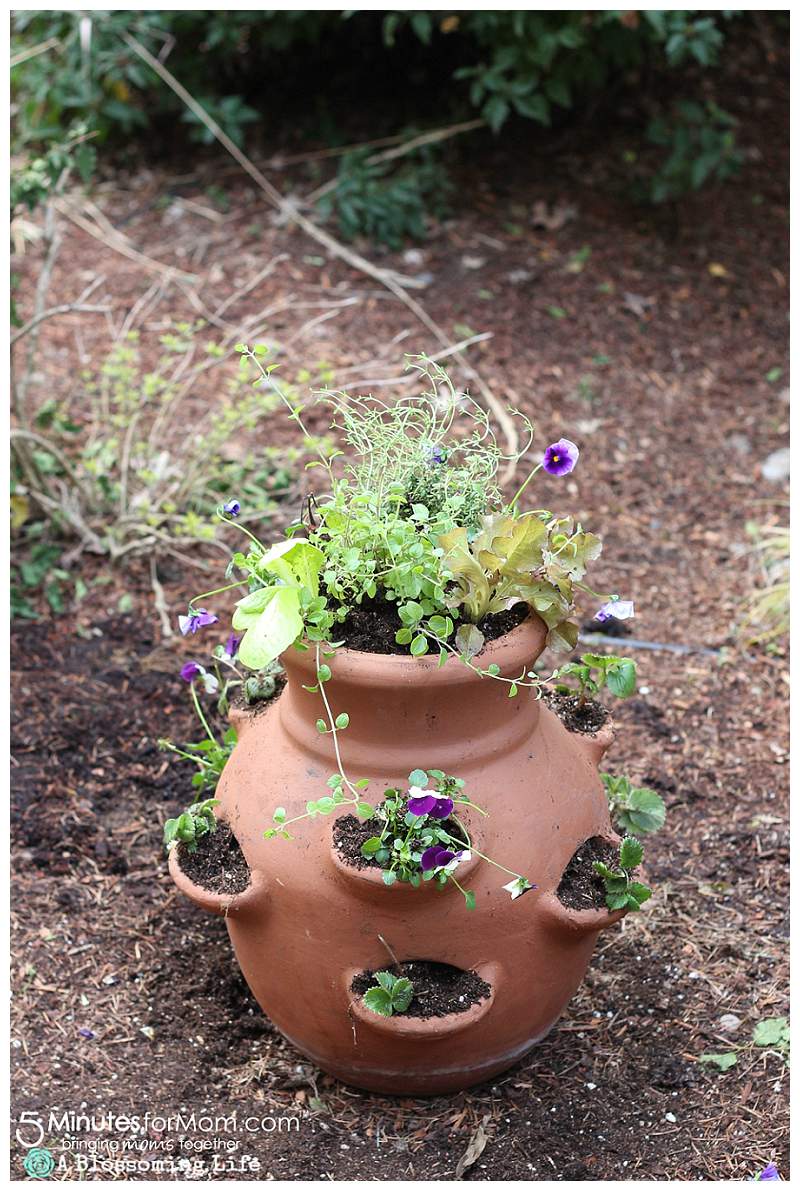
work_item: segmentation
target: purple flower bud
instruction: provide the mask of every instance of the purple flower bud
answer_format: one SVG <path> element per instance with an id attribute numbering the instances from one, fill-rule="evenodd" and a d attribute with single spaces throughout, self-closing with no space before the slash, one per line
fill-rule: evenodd
<path id="1" fill-rule="evenodd" d="M 93 1039 L 95 1036 L 94 1032 L 84 1026 L 78 1030 L 80 1036 L 86 1039 Z"/>
<path id="2" fill-rule="evenodd" d="M 756 1181 L 780 1181 L 780 1176 L 776 1164 L 771 1161 L 757 1177 Z"/>
<path id="3" fill-rule="evenodd" d="M 225 653 L 230 660 L 233 660 L 236 656 L 242 638 L 234 633 L 231 633 L 225 643 L 224 648 Z"/>
<path id="4" fill-rule="evenodd" d="M 616 600 L 613 599 L 602 605 L 593 619 L 603 624 L 612 618 L 619 620 L 624 620 L 634 616 L 634 603 L 631 601 Z"/>
<path id="5" fill-rule="evenodd" d="M 579 449 L 574 443 L 567 439 L 563 438 L 547 447 L 542 460 L 542 466 L 549 474 L 560 476 L 568 474 L 574 469 L 579 457 Z"/>
<path id="6" fill-rule="evenodd" d="M 223 511 L 229 516 L 235 518 L 240 514 L 241 508 L 240 502 L 236 499 L 231 499 L 223 505 Z"/>
<path id="7" fill-rule="evenodd" d="M 182 635 L 195 634 L 199 628 L 219 622 L 218 617 L 204 609 L 195 609 L 190 607 L 187 615 L 178 617 L 180 630 Z"/>
<path id="8" fill-rule="evenodd" d="M 197 662 L 189 661 L 182 666 L 180 673 L 181 678 L 185 681 L 189 683 L 202 676 L 204 669 Z"/>

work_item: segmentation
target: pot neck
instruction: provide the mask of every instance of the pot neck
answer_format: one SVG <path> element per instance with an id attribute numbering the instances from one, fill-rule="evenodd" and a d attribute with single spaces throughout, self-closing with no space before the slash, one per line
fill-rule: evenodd
<path id="1" fill-rule="evenodd" d="M 459 769 L 507 750 L 534 730 L 540 709 L 533 690 L 521 687 L 517 696 L 509 700 L 509 683 L 480 676 L 454 656 L 439 668 L 437 657 L 412 658 L 406 655 L 379 655 L 339 649 L 332 658 L 323 659 L 333 674 L 323 687 L 334 716 L 346 712 L 350 719 L 347 728 L 339 733 L 339 744 L 346 769 L 352 778 L 382 773 L 401 779 L 410 767 L 439 768 L 458 774 Z M 316 684 L 316 650 L 313 643 L 306 652 L 291 650 L 282 656 L 289 683 L 278 704 L 283 728 L 304 750 L 335 768 L 335 753 L 330 733 L 320 734 L 315 722 L 327 719 L 321 693 L 303 689 Z M 503 678 L 514 679 L 530 668 L 544 647 L 546 629 L 538 617 L 532 616 L 513 631 L 487 647 L 476 661 L 483 668 L 495 663 Z"/>

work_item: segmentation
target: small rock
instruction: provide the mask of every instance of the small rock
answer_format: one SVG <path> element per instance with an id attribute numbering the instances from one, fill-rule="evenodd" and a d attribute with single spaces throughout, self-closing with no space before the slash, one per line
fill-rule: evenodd
<path id="1" fill-rule="evenodd" d="M 412 267 L 419 267 L 423 265 L 425 261 L 425 255 L 420 249 L 414 248 L 408 248 L 403 254 L 403 263 Z"/>
<path id="2" fill-rule="evenodd" d="M 736 1015 L 732 1013 L 726 1013 L 719 1019 L 719 1028 L 726 1033 L 732 1033 L 736 1031 L 742 1023 L 740 1018 Z"/>
<path id="3" fill-rule="evenodd" d="M 769 455 L 761 465 L 761 471 L 764 478 L 773 482 L 781 482 L 787 479 L 790 473 L 790 452 L 788 448 L 780 448 Z"/>
<path id="4" fill-rule="evenodd" d="M 471 270 L 476 270 L 482 268 L 486 263 L 486 257 L 464 255 L 461 260 L 462 267 Z"/>
<path id="5" fill-rule="evenodd" d="M 670 1123 L 677 1123 L 677 1118 L 674 1113 L 669 1112 L 665 1114 L 664 1119 Z"/>

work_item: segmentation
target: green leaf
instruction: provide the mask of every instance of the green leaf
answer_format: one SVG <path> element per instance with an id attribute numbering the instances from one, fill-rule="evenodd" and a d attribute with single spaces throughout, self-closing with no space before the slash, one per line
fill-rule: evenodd
<path id="1" fill-rule="evenodd" d="M 323 683 L 329 681 L 332 675 L 332 671 L 328 665 L 322 663 L 317 672 L 318 681 Z"/>
<path id="2" fill-rule="evenodd" d="M 287 813 L 285 808 L 281 807 L 277 807 L 273 814 L 273 822 L 281 824 L 285 822 Z"/>
<path id="3" fill-rule="evenodd" d="M 385 885 L 390 886 L 394 884 L 396 880 L 396 875 L 393 871 L 387 870 L 382 871 L 382 878 Z"/>
<path id="4" fill-rule="evenodd" d="M 609 690 L 616 696 L 620 698 L 627 698 L 634 694 L 636 687 L 636 664 L 631 658 L 619 658 L 607 667 L 606 678 Z"/>
<path id="5" fill-rule="evenodd" d="M 350 721 L 348 713 L 344 712 L 338 715 L 335 720 L 335 725 L 337 729 L 342 730 L 346 729 L 348 726 Z"/>
<path id="6" fill-rule="evenodd" d="M 392 998 L 394 1011 L 398 1013 L 406 1012 L 413 998 L 414 992 L 412 983 L 407 977 L 400 977 L 395 980 L 392 992 Z"/>
<path id="7" fill-rule="evenodd" d="M 326 733 L 328 730 L 328 725 L 324 719 L 321 718 L 316 720 L 316 727 L 319 733 L 322 734 Z"/>
<path id="8" fill-rule="evenodd" d="M 788 1046 L 790 1035 L 787 1017 L 777 1017 L 762 1020 L 756 1026 L 753 1033 L 753 1041 L 756 1046 L 763 1047 L 772 1047 L 783 1048 Z"/>
<path id="9" fill-rule="evenodd" d="M 457 630 L 455 636 L 455 642 L 460 654 L 468 660 L 474 657 L 483 649 L 485 641 L 483 633 L 473 624 L 462 624 Z"/>
<path id="10" fill-rule="evenodd" d="M 238 658 L 242 664 L 253 670 L 261 670 L 270 664 L 298 638 L 303 630 L 303 621 L 300 612 L 300 598 L 298 589 L 286 587 L 268 589 L 270 599 L 257 619 L 249 621 L 239 647 Z M 246 627 L 237 624 L 237 613 L 233 619 L 234 627 Z"/>
<path id="11" fill-rule="evenodd" d="M 423 655 L 428 652 L 429 647 L 427 638 L 423 635 L 419 633 L 412 641 L 410 647 L 411 654 L 418 657 Z"/>
<path id="12" fill-rule="evenodd" d="M 476 906 L 476 897 L 474 891 L 464 891 L 466 910 L 474 910 Z"/>
<path id="13" fill-rule="evenodd" d="M 366 857 L 371 857 L 383 847 L 382 840 L 378 837 L 371 837 L 364 842 L 361 847 L 361 853 Z"/>
<path id="14" fill-rule="evenodd" d="M 374 977 L 380 987 L 384 989 L 386 992 L 391 993 L 397 978 L 391 973 L 387 971 L 379 971 L 374 974 Z"/>
<path id="15" fill-rule="evenodd" d="M 427 772 L 420 769 L 414 769 L 409 775 L 409 785 L 421 788 L 427 787 L 429 780 Z"/>
<path id="16" fill-rule="evenodd" d="M 361 802 L 356 804 L 356 813 L 361 817 L 367 819 L 371 818 L 374 814 L 374 808 L 370 803 Z"/>
<path id="17" fill-rule="evenodd" d="M 636 900 L 637 905 L 641 905 L 652 896 L 652 890 L 641 882 L 631 882 L 628 888 L 628 893 Z"/>
<path id="18" fill-rule="evenodd" d="M 720 1071 L 725 1072 L 737 1063 L 737 1054 L 734 1052 L 727 1052 L 723 1053 L 708 1053 L 704 1054 L 699 1057 L 699 1063 L 712 1064 L 718 1067 Z"/>
<path id="19" fill-rule="evenodd" d="M 644 853 L 643 845 L 633 836 L 626 836 L 623 840 L 620 847 L 620 863 L 623 868 L 628 870 L 632 870 L 638 867 L 641 863 Z"/>
<path id="20" fill-rule="evenodd" d="M 632 790 L 629 797 L 627 807 L 618 811 L 617 817 L 622 828 L 627 832 L 634 832 L 639 831 L 647 833 L 659 830 L 664 824 L 666 813 L 666 808 L 662 799 L 655 790 L 647 788 L 638 788 Z"/>
<path id="21" fill-rule="evenodd" d="M 377 1014 L 388 1017 L 392 1016 L 393 1010 L 391 997 L 384 989 L 378 987 L 370 988 L 364 995 L 363 1000 L 366 1007 Z"/>

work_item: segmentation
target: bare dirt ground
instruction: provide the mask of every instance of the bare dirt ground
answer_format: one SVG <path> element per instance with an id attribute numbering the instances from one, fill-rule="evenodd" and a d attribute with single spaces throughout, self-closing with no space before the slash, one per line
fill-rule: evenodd
<path id="1" fill-rule="evenodd" d="M 241 1134 L 232 1162 L 241 1178 L 449 1178 L 475 1135 L 485 1143 L 464 1179 L 745 1179 L 774 1158 L 788 1175 L 787 1070 L 779 1054 L 748 1043 L 758 1020 L 787 1012 L 787 657 L 741 646 L 734 632 L 754 578 L 744 523 L 783 520 L 784 486 L 762 479 L 760 463 L 786 439 L 787 90 L 781 63 L 767 69 L 755 51 L 746 87 L 728 104 L 742 117 L 741 141 L 750 151 L 740 181 L 655 214 L 629 205 L 616 191 L 620 143 L 509 143 L 476 142 L 477 170 L 464 164 L 455 215 L 411 258 L 385 257 L 403 271 L 431 274 L 420 300 L 457 341 L 467 328 L 493 333 L 471 356 L 495 392 L 535 416 L 542 443 L 566 433 L 582 446 L 581 465 L 566 483 L 563 504 L 603 536 L 606 549 L 593 579 L 637 600 L 636 638 L 659 646 L 637 650 L 640 692 L 614 711 L 620 731 L 607 765 L 663 792 L 668 824 L 647 848 L 654 900 L 601 942 L 585 983 L 553 1035 L 503 1077 L 459 1096 L 395 1101 L 346 1088 L 315 1070 L 262 1018 L 232 960 L 224 925 L 184 903 L 170 885 L 160 845 L 161 822 L 186 801 L 186 775 L 155 748 L 157 737 L 191 738 L 190 718 L 177 672 L 185 645 L 160 639 L 146 567 L 140 563 L 90 592 L 64 615 L 14 627 L 14 999 L 12 1042 L 14 1116 L 59 1110 L 174 1115 L 179 1109 L 296 1118 L 299 1129 Z M 403 351 L 435 347 L 410 314 L 371 282 L 273 218 L 250 186 L 217 160 L 199 163 L 189 179 L 141 169 L 98 189 L 93 201 L 138 252 L 198 275 L 198 282 L 169 286 L 143 323 L 143 342 L 154 342 L 166 320 L 214 310 L 275 257 L 271 276 L 223 313 L 231 332 L 258 312 L 292 367 L 330 361 L 339 384 L 398 375 Z M 54 275 L 52 300 L 70 300 L 99 272 L 117 326 L 154 278 L 153 273 L 72 224 Z M 52 323 L 39 393 L 63 391 L 82 353 L 99 358 L 109 339 L 104 321 L 70 317 Z M 171 612 L 180 612 L 196 579 L 167 564 L 162 575 Z M 722 1074 L 698 1062 L 700 1054 L 740 1048 L 737 1066 Z M 29 314 L 38 259 L 20 260 L 22 315 Z M 57 1157 L 79 1147 L 46 1121 L 45 1140 Z M 218 210 L 206 194 L 210 184 L 225 186 L 227 211 Z M 114 612 L 125 584 L 134 596 L 131 612 Z M 19 1178 L 24 1147 L 14 1143 L 11 1170 Z M 207 1168 L 194 1177 L 225 1179 L 234 1171 Z M 84 560 L 88 579 L 103 572 L 102 561 Z M 277 414 L 274 441 L 287 441 L 287 427 Z M 198 404 L 214 399 L 211 386 L 197 391 Z M 90 1161 L 85 1178 L 105 1177 Z"/>

